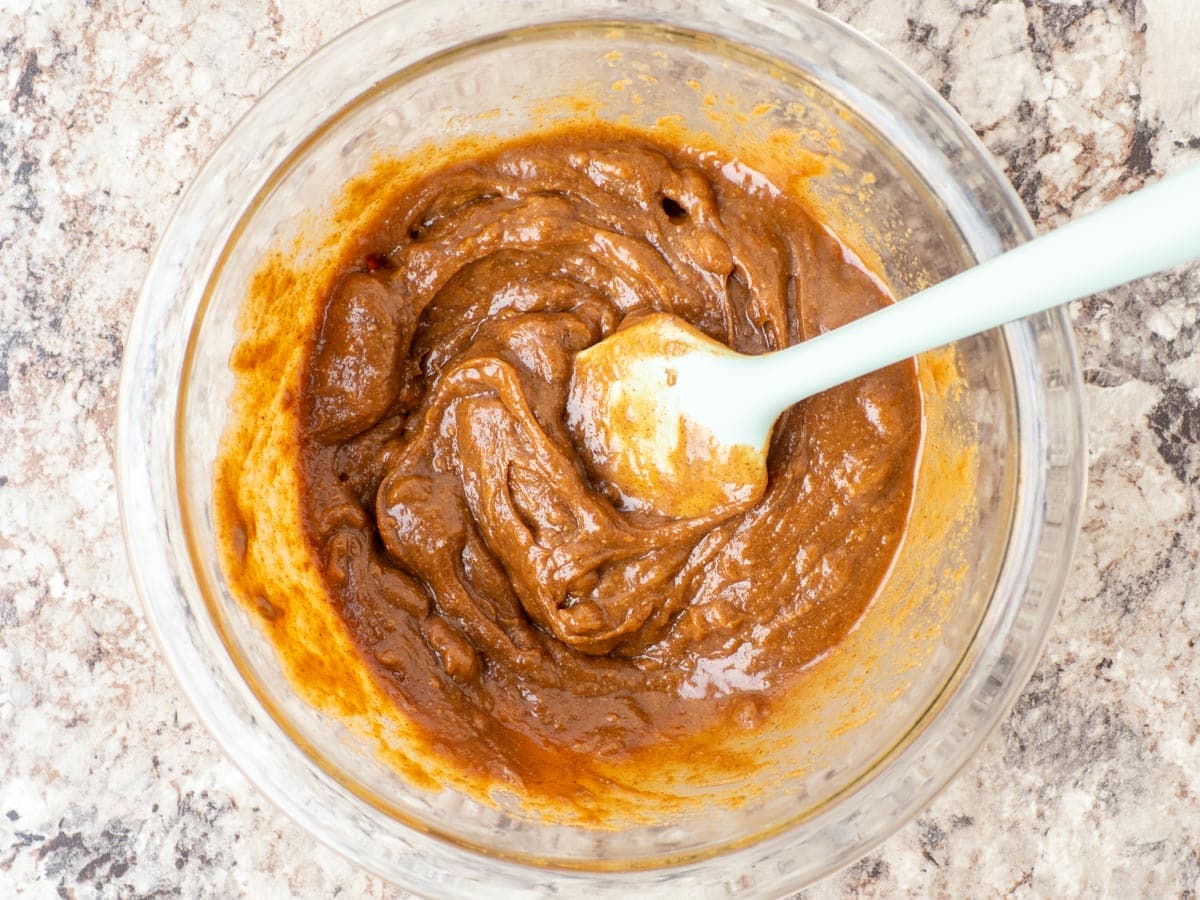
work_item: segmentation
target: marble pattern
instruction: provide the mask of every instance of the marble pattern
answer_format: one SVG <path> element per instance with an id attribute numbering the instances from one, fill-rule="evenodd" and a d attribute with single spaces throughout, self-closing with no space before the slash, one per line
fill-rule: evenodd
<path id="1" fill-rule="evenodd" d="M 112 463 L 115 398 L 124 334 L 150 254 L 180 192 L 234 120 L 275 80 L 348 22 L 375 12 L 382 0 L 343 3 L 334 18 L 321 0 L 77 3 L 70 0 L 7 0 L 0 9 L 0 621 L 0 897 L 397 897 L 399 893 L 325 849 L 271 807 L 221 755 L 185 702 L 142 619 L 122 548 Z M 1200 266 L 1192 266 L 1075 305 L 1072 312 L 1086 378 L 1090 496 L 1071 579 L 1043 659 L 1013 713 L 976 758 L 929 808 L 869 856 L 807 891 L 804 897 L 1045 896 L 1198 896 L 1200 868 Z M 1200 158 L 1200 5 L 1186 0 L 823 0 L 818 5 L 887 46 L 940 90 L 997 155 L 1042 229 Z"/>

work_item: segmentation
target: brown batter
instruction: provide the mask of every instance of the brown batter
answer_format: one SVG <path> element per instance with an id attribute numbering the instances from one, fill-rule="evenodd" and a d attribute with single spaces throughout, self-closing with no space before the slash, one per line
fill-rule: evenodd
<path id="1" fill-rule="evenodd" d="M 530 790 L 594 763 L 615 760 L 709 729 L 756 728 L 799 670 L 838 643 L 861 615 L 885 576 L 905 530 L 921 437 L 921 399 L 913 363 L 899 364 L 801 403 L 779 420 L 771 447 L 768 490 L 753 506 L 675 520 L 624 508 L 589 476 L 562 421 L 573 355 L 614 331 L 625 317 L 651 310 L 669 311 L 743 353 L 776 349 L 871 312 L 890 298 L 847 250 L 794 200 L 736 162 L 597 125 L 511 143 L 492 153 L 431 172 L 408 186 L 379 228 L 360 236 L 361 252 L 329 296 L 302 382 L 302 515 L 331 599 L 367 663 L 403 712 L 427 732 L 434 750 L 491 779 Z"/>

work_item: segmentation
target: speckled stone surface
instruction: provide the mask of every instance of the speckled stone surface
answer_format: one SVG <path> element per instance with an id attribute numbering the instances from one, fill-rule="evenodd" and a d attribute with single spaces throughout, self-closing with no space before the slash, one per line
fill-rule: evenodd
<path id="1" fill-rule="evenodd" d="M 111 457 L 118 368 L 138 286 L 176 198 L 222 135 L 265 89 L 318 45 L 383 4 L 313 0 L 87 3 L 70 0 L 7 0 L 0 8 L 0 640 L 0 897 L 394 897 L 400 894 L 319 845 L 279 813 L 224 760 L 185 702 L 142 619 L 122 548 Z M 806 892 L 804 896 L 1197 896 L 1200 866 L 1200 267 L 1191 267 L 1078 304 L 1072 310 L 1086 381 L 1090 494 L 1071 580 L 1041 664 L 1013 713 L 976 759 L 926 811 L 869 856 Z M 942 91 L 997 155 L 1042 229 L 1200 158 L 1200 4 L 1188 0 L 822 0 L 821 7 L 883 43 Z"/>

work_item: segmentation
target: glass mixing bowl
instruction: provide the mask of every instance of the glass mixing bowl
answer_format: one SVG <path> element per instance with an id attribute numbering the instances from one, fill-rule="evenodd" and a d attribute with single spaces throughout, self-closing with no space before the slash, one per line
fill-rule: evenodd
<path id="1" fill-rule="evenodd" d="M 410 787 L 338 721 L 295 695 L 261 630 L 230 594 L 218 566 L 213 521 L 213 466 L 233 381 L 228 363 L 248 282 L 266 249 L 287 241 L 377 156 L 461 136 L 519 134 L 579 113 L 650 126 L 663 117 L 746 146 L 782 129 L 799 141 L 790 146 L 836 157 L 838 163 L 806 184 L 814 200 L 853 226 L 855 243 L 871 249 L 897 294 L 904 295 L 1029 238 L 1034 230 L 1017 197 L 972 133 L 934 92 L 884 51 L 828 17 L 801 4 L 689 0 L 521 0 L 503 3 L 409 0 L 352 29 L 289 74 L 238 124 L 186 193 L 158 248 L 128 337 L 119 404 L 118 463 L 122 514 L 129 555 L 149 620 L 188 697 L 228 755 L 277 805 L 326 843 L 387 879 L 421 893 L 504 897 L 515 891 L 589 892 L 593 896 L 779 894 L 802 886 L 860 856 L 906 821 L 949 781 L 1009 710 L 1033 668 L 1067 572 L 1083 496 L 1084 457 L 1079 381 L 1067 319 L 1057 311 L 964 341 L 954 347 L 962 386 L 939 407 L 948 433 L 970 434 L 969 497 L 919 503 L 914 514 L 937 542 L 907 542 L 874 616 L 895 614 L 894 628 L 857 628 L 849 640 L 874 644 L 851 659 L 870 660 L 816 699 L 805 729 L 759 779 L 769 789 L 738 807 L 705 802 L 674 817 L 598 830 L 548 822 L 446 790 L 435 792 Z"/>

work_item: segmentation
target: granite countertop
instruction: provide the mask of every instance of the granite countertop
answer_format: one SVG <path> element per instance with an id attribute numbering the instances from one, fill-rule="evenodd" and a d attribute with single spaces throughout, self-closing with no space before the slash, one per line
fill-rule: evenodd
<path id="1" fill-rule="evenodd" d="M 153 248 L 181 191 L 237 117 L 280 76 L 342 28 L 382 7 L 381 0 L 344 3 L 332 17 L 324 0 L 211 1 L 200 4 L 8 0 L 0 12 L 0 165 L 4 186 L 0 198 L 0 897 L 299 896 L 396 897 L 399 893 L 320 846 L 275 809 L 223 758 L 182 697 L 143 620 L 122 547 L 113 471 L 113 425 L 123 339 Z M 974 760 L 930 807 L 869 856 L 806 892 L 805 896 L 1196 895 L 1200 880 L 1200 266 L 1193 266 L 1077 304 L 1071 309 L 1086 383 L 1089 491 L 1083 529 L 1069 584 L 1043 658 L 1014 712 Z M 822 0 L 819 6 L 883 43 L 940 90 L 995 152 L 1042 230 L 1200 158 L 1200 4 L 1188 0 Z"/>

